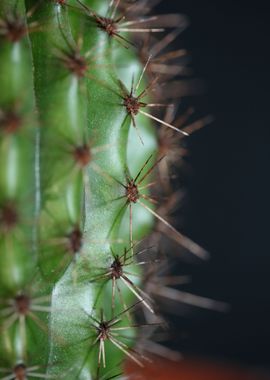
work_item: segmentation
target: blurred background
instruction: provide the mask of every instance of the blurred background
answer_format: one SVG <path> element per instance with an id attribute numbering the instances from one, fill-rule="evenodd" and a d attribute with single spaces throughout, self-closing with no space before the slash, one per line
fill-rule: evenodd
<path id="1" fill-rule="evenodd" d="M 229 313 L 208 312 L 197 309 L 181 311 L 171 317 L 174 337 L 172 347 L 187 355 L 257 368 L 270 368 L 270 249 L 269 245 L 270 191 L 270 98 L 269 94 L 270 82 L 269 40 L 270 36 L 269 5 L 259 0 L 255 2 L 224 0 L 172 0 L 161 2 L 157 9 L 161 12 L 182 12 L 190 18 L 190 27 L 177 39 L 177 47 L 187 48 L 192 55 L 192 65 L 196 77 L 204 79 L 207 85 L 206 94 L 187 99 L 189 104 L 194 105 L 199 115 L 214 114 L 215 121 L 190 137 L 187 144 L 190 154 L 187 161 L 192 170 L 178 181 L 185 184 L 188 195 L 184 207 L 179 214 L 178 227 L 209 251 L 212 257 L 208 262 L 182 263 L 178 261 L 178 271 L 192 275 L 192 283 L 181 289 L 227 302 L 232 306 Z"/>

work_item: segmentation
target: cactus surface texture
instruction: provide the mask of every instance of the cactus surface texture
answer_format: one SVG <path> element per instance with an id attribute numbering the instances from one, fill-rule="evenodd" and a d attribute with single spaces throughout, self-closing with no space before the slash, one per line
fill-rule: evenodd
<path id="1" fill-rule="evenodd" d="M 186 19 L 179 15 L 150 16 L 151 1 L 87 0 L 1 0 L 0 7 L 0 365 L 0 380 L 53 379 L 79 380 L 101 379 L 106 380 L 123 376 L 123 362 L 126 357 L 141 367 L 148 358 L 135 346 L 136 338 L 149 327 L 156 329 L 160 323 L 153 299 L 143 291 L 143 283 L 154 291 L 158 289 L 152 281 L 149 286 L 144 278 L 144 264 L 155 268 L 159 261 L 155 252 L 153 258 L 145 239 L 154 229 L 167 234 L 198 257 L 206 257 L 206 252 L 181 234 L 170 224 L 166 215 L 175 204 L 176 197 L 171 195 L 170 170 L 169 165 L 181 156 L 180 140 L 201 124 L 181 129 L 190 115 L 190 110 L 174 124 L 172 106 L 164 107 L 174 95 L 168 93 L 164 84 L 187 69 L 181 60 L 186 53 L 182 50 L 171 52 L 166 48 L 186 25 Z M 156 201 L 152 191 L 172 201 L 171 206 L 162 208 Z M 161 114 L 162 108 L 167 110 L 165 118 Z"/>

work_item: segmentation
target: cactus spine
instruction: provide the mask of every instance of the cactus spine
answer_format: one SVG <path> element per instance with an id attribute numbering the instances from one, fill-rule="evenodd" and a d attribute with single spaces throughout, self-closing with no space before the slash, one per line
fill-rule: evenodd
<path id="1" fill-rule="evenodd" d="M 43 378 L 68 379 L 109 379 L 122 372 L 123 357 L 127 356 L 141 366 L 143 359 L 138 353 L 129 350 L 137 333 L 132 312 L 138 304 L 153 313 L 153 307 L 136 285 L 136 277 L 125 275 L 125 266 L 137 273 L 135 243 L 151 231 L 155 215 L 148 197 L 157 148 L 156 132 L 142 109 L 148 105 L 141 99 L 146 85 L 141 75 L 142 67 L 126 33 L 125 25 L 119 26 L 123 20 L 118 14 L 119 1 L 80 0 L 2 0 L 0 6 L 0 220 L 0 308 L 1 338 L 0 351 L 2 379 L 19 380 Z"/>

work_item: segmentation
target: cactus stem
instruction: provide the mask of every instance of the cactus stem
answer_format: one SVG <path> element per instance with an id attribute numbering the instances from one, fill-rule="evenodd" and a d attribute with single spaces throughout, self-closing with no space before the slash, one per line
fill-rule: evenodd
<path id="1" fill-rule="evenodd" d="M 54 379 L 81 380 L 89 379 L 108 380 L 118 377 L 125 357 L 142 367 L 146 358 L 133 348 L 137 337 L 144 326 L 160 325 L 160 317 L 155 314 L 155 303 L 149 295 L 143 291 L 143 265 L 160 261 L 147 256 L 137 256 L 150 249 L 135 250 L 133 241 L 139 241 L 152 230 L 155 216 L 165 229 L 188 245 L 187 240 L 167 220 L 167 215 L 154 208 L 155 196 L 151 196 L 151 189 L 157 182 L 152 173 L 164 156 L 157 149 L 157 135 L 151 119 L 185 135 L 172 121 L 175 113 L 170 104 L 158 97 L 150 98 L 150 92 L 159 79 L 149 68 L 153 64 L 170 78 L 165 64 L 184 55 L 186 51 L 167 52 L 166 47 L 179 33 L 186 21 L 181 15 L 147 16 L 154 2 L 115 0 L 0 0 L 0 80 L 1 84 L 0 103 L 1 166 L 0 171 L 0 233 L 5 232 L 0 242 L 1 259 L 0 272 L 0 361 L 4 368 L 0 368 L 0 380 Z M 154 51 L 149 57 L 150 47 L 144 51 L 141 47 L 153 38 L 149 34 L 175 28 L 178 28 L 153 46 Z M 161 120 L 147 111 L 166 106 L 172 119 Z M 149 324 L 137 324 L 133 312 L 137 304 Z M 168 98 L 162 82 L 159 94 Z M 144 146 L 139 149 L 136 137 L 136 132 Z M 172 82 L 170 87 L 176 87 L 179 83 Z M 141 63 L 138 54 L 145 57 Z M 158 194 L 166 194 L 160 188 Z"/>

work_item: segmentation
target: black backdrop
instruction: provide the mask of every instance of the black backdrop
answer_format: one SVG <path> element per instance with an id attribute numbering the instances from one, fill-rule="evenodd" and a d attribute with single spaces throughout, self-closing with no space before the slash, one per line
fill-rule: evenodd
<path id="1" fill-rule="evenodd" d="M 270 12 L 266 2 L 258 1 L 250 3 L 240 0 L 166 0 L 159 7 L 160 12 L 176 11 L 189 15 L 191 26 L 181 36 L 178 43 L 191 51 L 193 59 L 192 65 L 197 76 L 205 79 L 208 86 L 207 94 L 192 100 L 199 111 L 206 114 L 210 112 L 215 115 L 215 122 L 189 138 L 188 144 L 191 154 L 188 160 L 192 167 L 192 174 L 187 180 L 188 201 L 181 217 L 184 221 L 184 230 L 196 241 L 208 248 L 212 255 L 211 261 L 204 264 L 191 266 L 187 269 L 193 276 L 193 284 L 185 289 L 230 302 L 232 312 L 225 314 L 196 312 L 192 317 L 173 316 L 176 327 L 174 346 L 186 353 L 215 357 L 258 366 L 270 366 L 270 249 L 269 245 L 270 193 L 270 98 L 269 94 L 270 74 L 269 45 L 270 39 Z"/>

